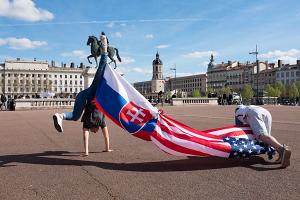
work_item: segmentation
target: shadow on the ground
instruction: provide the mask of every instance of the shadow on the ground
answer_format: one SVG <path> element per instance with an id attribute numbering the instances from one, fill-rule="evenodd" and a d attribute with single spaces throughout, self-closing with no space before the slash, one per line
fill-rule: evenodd
<path id="1" fill-rule="evenodd" d="M 69 159 L 67 157 L 79 155 L 75 152 L 61 151 L 46 151 L 42 153 L 25 154 L 11 155 L 6 155 L 0 156 L 0 167 L 9 167 L 16 166 L 16 163 L 23 163 L 43 165 L 53 165 L 76 166 L 93 166 L 101 168 L 110 170 L 127 171 L 150 172 L 178 171 L 188 171 L 201 170 L 218 169 L 236 167 L 244 167 L 249 168 L 260 171 L 280 169 L 280 165 L 276 165 L 272 163 L 265 161 L 263 157 L 257 156 L 253 156 L 249 158 L 244 159 L 240 158 L 236 159 L 230 159 L 215 157 L 200 157 L 188 158 L 177 160 L 173 160 L 153 162 L 129 163 L 116 163 L 108 162 L 90 161 L 73 159 Z"/>

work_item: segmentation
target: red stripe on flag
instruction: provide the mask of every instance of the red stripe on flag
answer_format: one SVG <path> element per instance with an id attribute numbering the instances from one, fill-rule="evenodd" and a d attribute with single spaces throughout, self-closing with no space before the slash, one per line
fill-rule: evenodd
<path id="1" fill-rule="evenodd" d="M 227 145 L 226 144 L 223 140 L 219 141 L 213 141 L 200 138 L 194 136 L 190 136 L 184 133 L 180 134 L 174 132 L 167 127 L 163 125 L 158 122 L 158 126 L 160 126 L 161 130 L 165 133 L 177 138 L 188 141 L 188 142 L 192 142 L 211 148 L 220 151 L 228 153 L 231 151 L 231 147 Z"/>
<path id="2" fill-rule="evenodd" d="M 191 149 L 184 147 L 181 146 L 171 142 L 162 137 L 160 134 L 155 131 L 154 131 L 152 135 L 152 137 L 153 137 L 158 141 L 164 146 L 172 150 L 180 153 L 189 154 L 197 156 L 209 156 L 209 154 L 208 154 Z"/>

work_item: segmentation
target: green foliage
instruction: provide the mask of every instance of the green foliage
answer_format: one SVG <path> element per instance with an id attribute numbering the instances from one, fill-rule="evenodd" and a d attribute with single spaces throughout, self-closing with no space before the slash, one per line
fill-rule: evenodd
<path id="1" fill-rule="evenodd" d="M 296 85 L 299 92 L 300 94 L 300 81 L 296 81 L 295 84 Z"/>
<path id="2" fill-rule="evenodd" d="M 208 87 L 206 91 L 205 97 L 206 96 L 207 97 L 209 93 L 213 93 L 215 91 L 210 87 Z"/>
<path id="3" fill-rule="evenodd" d="M 182 98 L 182 91 L 177 91 L 177 96 L 176 94 L 177 98 Z"/>
<path id="4" fill-rule="evenodd" d="M 297 87 L 295 83 L 294 83 L 290 85 L 289 84 L 287 91 L 288 97 L 294 97 L 292 98 L 299 96 L 299 92 Z"/>
<path id="5" fill-rule="evenodd" d="M 192 92 L 192 97 L 201 97 L 200 91 L 197 89 Z"/>
<path id="6" fill-rule="evenodd" d="M 226 94 L 227 96 L 232 93 L 231 92 L 232 89 L 230 87 L 226 86 L 227 87 L 223 87 L 220 91 L 220 93 L 221 95 Z"/>
<path id="7" fill-rule="evenodd" d="M 251 86 L 252 85 L 246 84 L 243 89 L 242 91 L 242 95 L 241 93 L 243 100 L 244 101 L 249 103 L 253 97 L 254 96 L 254 92 Z"/>
<path id="8" fill-rule="evenodd" d="M 280 95 L 280 90 L 277 88 L 273 87 L 269 84 L 267 84 L 265 88 L 265 90 L 267 94 L 268 97 L 279 97 Z"/>

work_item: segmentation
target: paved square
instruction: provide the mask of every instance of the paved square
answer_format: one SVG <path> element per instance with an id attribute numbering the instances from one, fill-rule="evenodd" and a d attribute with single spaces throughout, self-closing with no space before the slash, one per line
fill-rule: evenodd
<path id="1" fill-rule="evenodd" d="M 131 136 L 108 120 L 108 124 L 113 152 L 109 153 L 101 153 L 104 148 L 102 134 L 92 134 L 90 138 L 90 156 L 86 157 L 79 156 L 83 150 L 81 127 L 81 122 L 64 122 L 64 134 L 58 134 L 55 130 L 52 123 L 52 114 L 59 110 L 51 110 L 0 112 L 0 178 L 0 193 L 1 199 L 122 199 L 263 199 L 300 199 L 300 144 L 300 107 L 272 106 L 267 106 L 273 117 L 272 133 L 281 143 L 285 143 L 291 146 L 292 152 L 291 166 L 286 169 L 278 169 L 279 165 L 274 165 L 265 161 L 266 156 L 258 156 L 247 159 L 197 158 L 192 159 L 172 156 L 161 151 L 153 144 Z M 235 107 L 231 106 L 186 106 L 184 107 L 165 107 L 164 110 L 166 114 L 190 126 L 201 130 L 225 126 L 233 124 L 233 114 Z"/>

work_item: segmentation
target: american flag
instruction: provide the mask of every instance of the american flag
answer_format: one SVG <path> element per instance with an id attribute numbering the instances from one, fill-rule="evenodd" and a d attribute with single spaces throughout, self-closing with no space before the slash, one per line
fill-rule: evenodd
<path id="1" fill-rule="evenodd" d="M 165 115 L 160 114 L 155 130 L 151 136 L 151 140 L 162 150 L 170 154 L 180 156 L 214 156 L 231 158 L 234 157 L 248 157 L 252 155 L 264 154 L 268 152 L 273 153 L 269 147 L 255 140 L 254 139 L 253 134 L 249 126 L 238 127 L 232 126 L 200 131 L 192 128 L 173 119 Z"/>
<path id="2" fill-rule="evenodd" d="M 144 140 L 152 141 L 158 148 L 167 153 L 178 156 L 214 156 L 230 158 L 231 157 L 245 157 L 270 152 L 270 148 L 255 141 L 250 127 L 246 126 L 242 127 L 230 126 L 208 130 L 197 130 L 175 120 L 159 111 L 154 107 L 129 83 L 121 76 L 110 67 L 106 67 L 104 71 L 103 77 L 98 86 L 95 99 L 97 107 L 101 111 L 120 127 L 128 131 L 128 133 Z"/>

